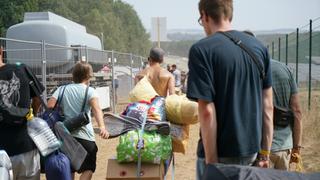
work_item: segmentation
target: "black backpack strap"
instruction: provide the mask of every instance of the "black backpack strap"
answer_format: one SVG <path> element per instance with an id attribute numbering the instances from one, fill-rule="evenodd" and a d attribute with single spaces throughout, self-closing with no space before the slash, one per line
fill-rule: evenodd
<path id="1" fill-rule="evenodd" d="M 44 101 L 41 96 L 41 94 L 38 89 L 38 88 L 35 87 L 34 81 L 30 81 L 29 84 L 33 90 L 36 94 L 37 98 L 38 96 L 39 98 L 41 102 L 41 103 L 47 112 L 48 109 L 48 106 L 47 105 Z M 56 103 L 54 107 L 52 108 L 54 109 L 59 105 L 60 105 L 61 102 L 65 91 L 67 85 L 66 84 L 63 88 L 62 92 L 59 92 L 58 98 Z"/>
<path id="2" fill-rule="evenodd" d="M 29 84 L 37 97 L 39 97 L 40 100 L 42 105 L 44 106 L 45 110 L 48 110 L 47 104 L 44 101 L 41 96 L 40 90 L 39 89 L 39 85 L 37 84 L 32 80 L 34 76 L 29 68 L 23 64 L 19 65 L 17 65 L 18 68 L 23 67 L 24 67 L 25 71 L 27 75 L 30 80 Z"/>
<path id="3" fill-rule="evenodd" d="M 36 94 L 37 98 L 38 96 L 40 100 L 42 105 L 44 106 L 45 110 L 48 110 L 47 104 L 45 103 L 41 96 L 40 92 L 39 91 L 35 86 L 34 81 L 30 81 L 29 84 L 33 90 Z"/>
<path id="4" fill-rule="evenodd" d="M 85 96 L 82 106 L 81 112 L 84 112 L 84 108 L 85 108 L 87 97 L 89 88 L 89 84 L 86 89 Z"/>
<path id="5" fill-rule="evenodd" d="M 242 42 L 240 39 L 237 39 L 233 37 L 227 32 L 224 32 L 220 31 L 217 33 L 220 33 L 225 36 L 232 41 L 242 49 L 249 55 L 256 65 L 258 69 L 260 72 L 260 78 L 263 80 L 265 77 L 264 65 L 260 62 L 255 54 L 243 43 Z"/>

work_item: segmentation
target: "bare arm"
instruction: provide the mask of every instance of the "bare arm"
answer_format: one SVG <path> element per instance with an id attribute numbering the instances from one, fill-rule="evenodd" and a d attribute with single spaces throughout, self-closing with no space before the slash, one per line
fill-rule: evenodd
<path id="1" fill-rule="evenodd" d="M 34 114 L 38 114 L 37 113 L 39 110 L 41 103 L 41 101 L 39 97 L 33 97 L 32 100 L 32 106 Z"/>
<path id="2" fill-rule="evenodd" d="M 141 71 L 135 76 L 134 81 L 135 86 L 145 75 L 143 74 L 144 70 L 142 71 Z"/>
<path id="3" fill-rule="evenodd" d="M 263 105 L 263 112 L 262 131 L 262 136 L 261 149 L 258 155 L 258 160 L 256 163 L 257 166 L 267 168 L 269 167 L 269 156 L 271 148 L 272 141 L 273 135 L 273 111 L 272 92 L 272 87 L 269 88 L 264 90 L 263 91 L 262 97 Z"/>
<path id="4" fill-rule="evenodd" d="M 294 94 L 293 94 L 290 99 L 290 106 L 293 111 L 294 115 L 294 119 L 293 134 L 293 148 L 301 146 L 302 128 L 302 115 L 299 103 L 299 98 L 298 93 Z"/>
<path id="5" fill-rule="evenodd" d="M 94 115 L 96 121 L 100 130 L 100 135 L 101 137 L 107 139 L 109 135 L 105 127 L 104 121 L 103 118 L 103 114 L 99 104 L 98 98 L 93 98 L 91 99 L 90 99 L 89 103 L 92 108 Z"/>
<path id="6" fill-rule="evenodd" d="M 198 104 L 199 117 L 201 134 L 205 152 L 206 163 L 216 163 L 218 162 L 217 143 L 217 128 L 216 111 L 214 103 L 210 103 L 205 101 L 200 100 L 199 99 Z"/>
<path id="7" fill-rule="evenodd" d="M 168 83 L 168 91 L 169 95 L 171 95 L 175 93 L 175 86 L 174 82 L 175 84 L 174 80 L 175 82 L 173 75 L 170 74 L 169 80 Z"/>
<path id="8" fill-rule="evenodd" d="M 263 125 L 262 144 L 262 149 L 268 151 L 270 151 L 272 143 L 273 135 L 273 104 L 272 87 L 269 88 L 264 90 L 263 91 Z"/>
<path id="9" fill-rule="evenodd" d="M 52 96 L 49 100 L 47 105 L 49 109 L 54 107 L 57 101 L 58 100 L 53 97 Z"/>
<path id="10" fill-rule="evenodd" d="M 262 134 L 262 138 L 261 149 L 258 155 L 257 160 L 259 160 L 255 162 L 255 165 L 260 167 L 267 168 L 269 167 L 269 156 L 271 148 L 273 136 L 273 102 L 272 91 L 272 87 L 269 88 L 264 90 L 263 91 L 263 115 Z"/>

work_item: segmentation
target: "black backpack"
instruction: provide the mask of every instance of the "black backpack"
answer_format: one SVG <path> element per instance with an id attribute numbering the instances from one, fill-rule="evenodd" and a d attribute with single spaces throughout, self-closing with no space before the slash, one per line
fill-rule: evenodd
<path id="1" fill-rule="evenodd" d="M 1 98 L 0 107 L 0 123 L 2 123 L 11 126 L 19 126 L 24 124 L 27 122 L 26 115 L 28 114 L 29 110 L 29 108 L 23 108 L 13 105 L 9 106 L 9 107 L 4 103 L 2 97 L 6 94 L 1 94 L 1 93 L 5 93 L 1 91 L 0 90 L 0 100 Z M 22 69 L 27 67 L 23 65 L 15 65 L 18 67 L 13 72 L 21 71 Z M 27 73 L 27 77 L 28 79 L 28 75 Z"/>

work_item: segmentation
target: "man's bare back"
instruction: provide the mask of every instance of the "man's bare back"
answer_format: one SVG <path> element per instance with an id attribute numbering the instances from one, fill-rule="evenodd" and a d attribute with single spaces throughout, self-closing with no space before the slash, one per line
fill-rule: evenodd
<path id="1" fill-rule="evenodd" d="M 161 96 L 162 96 L 166 97 L 168 94 L 169 92 L 169 95 L 174 94 L 174 78 L 172 74 L 170 72 L 163 68 L 158 64 L 154 64 L 138 73 L 135 78 L 135 84 L 145 76 L 147 75 L 149 81 L 157 93 Z"/>

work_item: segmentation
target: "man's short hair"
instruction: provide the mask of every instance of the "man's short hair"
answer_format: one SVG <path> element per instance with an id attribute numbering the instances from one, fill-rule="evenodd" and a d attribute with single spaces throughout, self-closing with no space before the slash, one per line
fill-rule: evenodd
<path id="1" fill-rule="evenodd" d="M 199 11 L 201 15 L 202 16 L 203 16 L 203 12 L 208 16 L 212 18 L 216 24 L 219 24 L 220 23 L 222 19 L 228 19 L 231 23 L 233 16 L 233 0 L 200 0 L 199 5 Z"/>
<path id="2" fill-rule="evenodd" d="M 156 62 L 161 63 L 163 62 L 163 58 L 165 53 L 164 50 L 160 49 L 162 48 L 155 47 L 153 48 L 151 48 L 149 55 L 149 60 L 152 61 Z"/>
<path id="3" fill-rule="evenodd" d="M 86 80 L 90 79 L 93 75 L 93 73 L 92 66 L 89 64 L 85 62 L 79 62 L 74 66 L 72 74 L 73 80 L 76 83 L 81 83 Z"/>
<path id="4" fill-rule="evenodd" d="M 177 67 L 175 63 L 174 65 L 173 63 L 172 68 L 175 68 L 176 70 Z"/>

